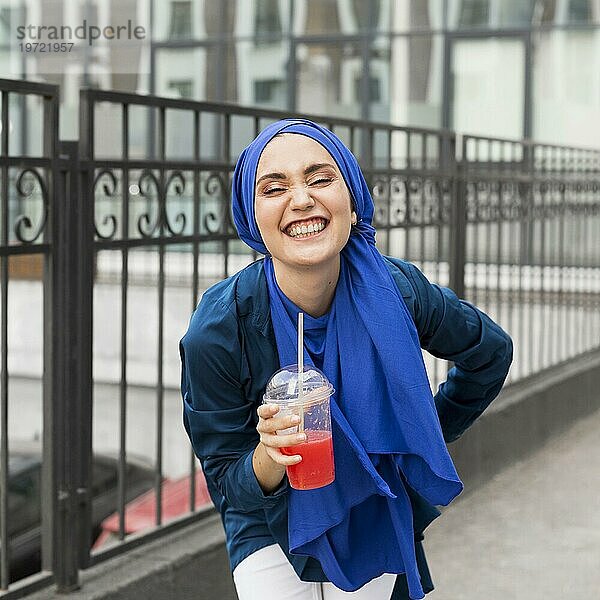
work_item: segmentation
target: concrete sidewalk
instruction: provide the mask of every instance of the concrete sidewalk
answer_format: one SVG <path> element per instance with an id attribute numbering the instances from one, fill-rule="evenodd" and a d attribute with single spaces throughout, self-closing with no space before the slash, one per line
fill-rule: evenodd
<path id="1" fill-rule="evenodd" d="M 427 596 L 428 600 L 574 600 L 600 598 L 600 410 L 578 422 L 564 434 L 553 439 L 536 453 L 503 471 L 474 492 L 456 501 L 426 530 L 425 547 L 436 590 Z"/>

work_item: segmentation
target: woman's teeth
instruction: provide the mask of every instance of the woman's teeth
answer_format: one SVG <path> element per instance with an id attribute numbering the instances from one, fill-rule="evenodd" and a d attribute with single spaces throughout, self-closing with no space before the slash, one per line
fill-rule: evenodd
<path id="1" fill-rule="evenodd" d="M 288 229 L 288 235 L 295 238 L 298 237 L 307 237 L 312 234 L 317 233 L 321 231 L 325 228 L 325 223 L 321 221 L 321 222 L 299 225 L 295 225 Z"/>

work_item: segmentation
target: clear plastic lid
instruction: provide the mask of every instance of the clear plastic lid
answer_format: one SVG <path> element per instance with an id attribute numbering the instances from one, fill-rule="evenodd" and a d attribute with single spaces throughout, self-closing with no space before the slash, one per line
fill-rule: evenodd
<path id="1" fill-rule="evenodd" d="M 284 367 L 276 372 L 268 382 L 263 399 L 265 403 L 275 403 L 284 406 L 293 406 L 299 404 L 298 394 L 299 388 L 298 366 L 295 364 Z M 321 401 L 333 394 L 334 388 L 325 375 L 314 366 L 306 365 L 302 374 L 303 390 L 301 401 L 303 405 L 313 404 Z"/>

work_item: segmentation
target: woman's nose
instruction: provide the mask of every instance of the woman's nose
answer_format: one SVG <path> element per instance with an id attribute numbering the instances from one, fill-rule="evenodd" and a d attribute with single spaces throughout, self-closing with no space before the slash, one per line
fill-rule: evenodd
<path id="1" fill-rule="evenodd" d="M 304 186 L 293 187 L 291 191 L 290 208 L 300 210 L 305 210 L 315 205 L 315 201 L 310 194 L 308 189 Z"/>

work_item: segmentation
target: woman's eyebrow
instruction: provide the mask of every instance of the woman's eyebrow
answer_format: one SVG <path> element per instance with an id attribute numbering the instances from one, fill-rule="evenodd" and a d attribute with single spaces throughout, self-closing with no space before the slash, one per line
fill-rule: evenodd
<path id="1" fill-rule="evenodd" d="M 279 180 L 286 179 L 286 176 L 282 173 L 275 172 L 273 173 L 269 173 L 262 176 L 256 181 L 256 185 L 258 185 L 262 180 L 267 179 L 277 179 Z"/>
<path id="2" fill-rule="evenodd" d="M 334 169 L 333 165 L 329 163 L 316 163 L 311 165 L 304 170 L 304 174 L 307 175 L 326 167 L 328 167 Z"/>
<path id="3" fill-rule="evenodd" d="M 310 165 L 304 170 L 304 174 L 307 175 L 315 172 L 323 168 L 334 168 L 333 164 L 327 163 L 317 163 Z M 283 173 L 277 172 L 273 172 L 261 176 L 256 182 L 257 187 L 262 180 L 269 179 L 282 180 L 287 178 Z"/>

